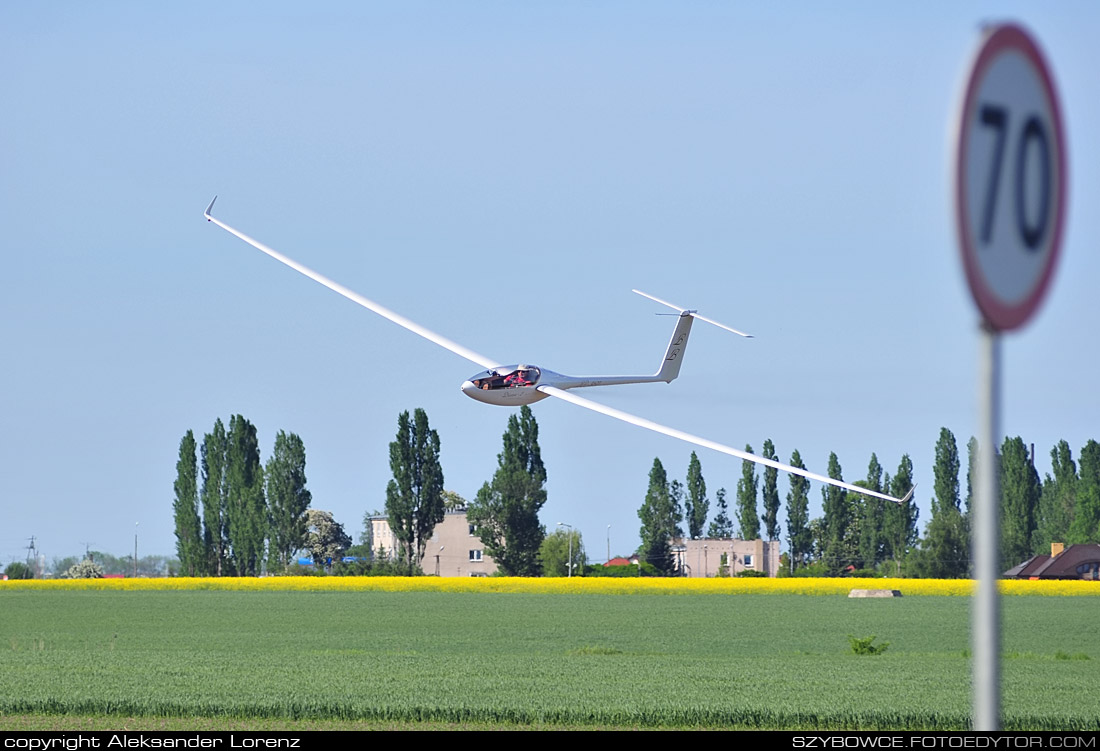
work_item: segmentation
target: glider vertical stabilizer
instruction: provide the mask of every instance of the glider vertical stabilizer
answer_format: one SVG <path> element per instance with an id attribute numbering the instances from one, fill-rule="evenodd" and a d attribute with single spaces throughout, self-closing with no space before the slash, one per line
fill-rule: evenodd
<path id="1" fill-rule="evenodd" d="M 686 349 L 694 317 L 692 311 L 682 311 L 670 341 L 663 360 L 656 376 L 657 380 L 669 383 L 678 376 Z"/>

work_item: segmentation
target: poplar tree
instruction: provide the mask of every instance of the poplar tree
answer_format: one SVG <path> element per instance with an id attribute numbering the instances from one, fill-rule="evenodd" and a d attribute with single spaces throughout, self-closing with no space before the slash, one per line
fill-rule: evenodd
<path id="1" fill-rule="evenodd" d="M 862 568 L 874 568 L 883 560 L 884 548 L 883 536 L 884 530 L 885 505 L 890 502 L 871 496 L 857 496 L 857 505 L 859 521 L 859 554 Z M 869 463 L 866 481 L 860 484 L 876 492 L 883 492 L 883 469 L 877 458 L 876 454 L 872 453 Z"/>
<path id="2" fill-rule="evenodd" d="M 960 460 L 955 439 L 951 431 L 943 427 L 935 448 L 934 481 L 934 496 L 932 502 L 932 515 L 925 529 L 925 534 L 915 568 L 917 575 L 930 578 L 958 578 L 967 576 L 969 571 L 969 544 L 965 520 L 960 506 L 959 491 Z"/>
<path id="3" fill-rule="evenodd" d="M 1074 517 L 1070 527 L 1068 543 L 1079 543 L 1100 542 L 1100 445 L 1094 440 L 1089 440 L 1081 452 L 1079 464 L 1079 477 L 1076 489 Z"/>
<path id="4" fill-rule="evenodd" d="M 390 444 L 390 467 L 394 477 L 387 484 L 385 508 L 391 527 L 400 547 L 402 556 L 410 572 L 422 563 L 427 543 L 436 525 L 443 521 L 445 511 L 443 495 L 444 478 L 439 460 L 440 442 L 438 433 L 429 427 L 427 416 L 423 409 L 417 408 L 411 423 L 407 410 L 399 415 L 396 440 Z"/>
<path id="5" fill-rule="evenodd" d="M 264 543 L 267 536 L 267 511 L 263 486 L 263 471 L 255 426 L 241 415 L 232 415 L 227 439 L 227 460 L 226 475 L 227 497 L 226 516 L 231 559 L 237 576 L 257 576 L 260 572 L 260 565 L 264 557 Z"/>
<path id="6" fill-rule="evenodd" d="M 1049 553 L 1051 542 L 1066 542 L 1072 521 L 1076 503 L 1077 470 L 1069 445 L 1064 439 L 1051 449 L 1051 461 L 1054 477 L 1047 473 L 1042 484 L 1036 530 L 1033 536 L 1033 545 L 1032 550 L 1033 554 Z"/>
<path id="7" fill-rule="evenodd" d="M 538 443 L 538 427 L 530 408 L 524 404 L 518 416 L 511 415 L 503 440 L 503 451 L 498 456 L 498 468 L 491 482 L 485 483 L 469 507 L 468 519 L 478 525 L 477 530 L 486 551 L 496 562 L 503 573 L 512 576 L 537 576 L 540 572 L 538 552 L 546 531 L 539 522 L 538 513 L 546 501 L 546 473 Z"/>
<path id="8" fill-rule="evenodd" d="M 848 531 L 852 521 L 852 512 L 847 490 L 833 485 L 825 485 L 822 490 L 823 525 L 822 534 L 822 559 L 831 575 L 840 575 L 844 568 L 852 562 L 852 552 L 849 548 Z M 832 479 L 843 480 L 841 466 L 835 452 L 830 452 L 827 475 Z"/>
<path id="9" fill-rule="evenodd" d="M 222 421 L 218 418 L 211 433 L 205 435 L 201 449 L 202 469 L 202 483 L 201 498 L 203 525 L 203 544 L 205 552 L 205 569 L 204 574 L 218 576 L 231 573 L 228 569 L 228 548 L 226 467 L 227 437 Z"/>
<path id="10" fill-rule="evenodd" d="M 917 541 L 917 523 L 919 516 L 919 509 L 913 499 L 905 503 L 886 503 L 883 524 L 883 531 L 886 554 L 894 560 L 897 575 L 901 576 L 901 564 Z M 903 498 L 913 486 L 913 466 L 909 455 L 905 454 L 901 459 L 896 474 L 883 486 L 889 489 L 889 494 L 897 498 Z"/>
<path id="11" fill-rule="evenodd" d="M 1021 437 L 1006 438 L 1002 446 L 1000 465 L 1001 503 L 1001 555 L 1002 571 L 1031 558 L 1032 536 L 1036 528 L 1037 509 L 1041 490 L 1038 475 L 1031 463 L 1028 449 Z"/>
<path id="12" fill-rule="evenodd" d="M 267 463 L 264 475 L 269 513 L 269 541 L 268 550 L 269 570 L 284 570 L 293 560 L 294 553 L 305 547 L 307 529 L 307 510 L 311 502 L 311 493 L 306 487 L 305 465 L 306 461 L 304 444 L 298 435 L 280 430 L 276 437 L 272 454 Z"/>
<path id="13" fill-rule="evenodd" d="M 191 577 L 198 576 L 205 572 L 201 526 L 198 514 L 198 488 L 196 442 L 192 431 L 189 429 L 181 441 L 177 466 L 177 478 L 174 484 L 175 498 L 173 505 L 177 554 L 183 574 Z"/>
<path id="14" fill-rule="evenodd" d="M 717 539 L 727 539 L 732 537 L 733 533 L 732 526 L 732 522 L 728 514 L 728 508 L 726 500 L 726 492 L 725 488 L 720 488 L 716 493 L 716 504 L 717 512 L 707 531 L 707 537 Z"/>
<path id="15" fill-rule="evenodd" d="M 684 518 L 684 485 L 675 479 L 669 482 L 669 496 L 672 508 L 672 514 L 676 521 L 674 528 L 674 537 L 683 537 L 683 529 L 680 525 Z"/>
<path id="16" fill-rule="evenodd" d="M 690 457 L 687 475 L 686 519 L 688 523 L 689 537 L 695 539 L 702 537 L 709 508 L 709 502 L 706 496 L 706 485 L 701 470 L 701 464 L 694 450 Z"/>
<path id="17" fill-rule="evenodd" d="M 666 473 L 658 457 L 654 462 L 649 474 L 649 483 L 645 499 L 637 514 L 642 523 L 639 534 L 641 539 L 640 554 L 643 560 L 651 564 L 664 574 L 674 573 L 674 562 L 671 550 L 671 540 L 676 535 L 677 526 L 681 520 L 676 514 L 671 495 Z"/>
<path id="18" fill-rule="evenodd" d="M 778 488 L 778 470 L 772 467 L 765 466 L 763 473 L 763 480 L 762 499 L 764 511 L 764 525 L 768 540 L 778 540 L 780 536 L 780 526 L 778 518 L 778 513 L 780 506 L 780 498 Z M 773 442 L 768 438 L 764 443 L 762 453 L 763 457 L 772 460 L 778 461 Z"/>
<path id="19" fill-rule="evenodd" d="M 934 499 L 941 508 L 959 510 L 959 479 L 960 461 L 954 436 L 948 428 L 942 427 L 935 449 L 934 480 Z"/>
<path id="20" fill-rule="evenodd" d="M 743 459 L 742 468 L 742 476 L 737 485 L 739 535 L 740 539 L 749 540 L 754 540 L 760 537 L 760 524 L 757 509 L 757 501 L 758 485 L 755 473 L 755 463 Z M 748 453 L 753 453 L 752 446 L 747 444 L 744 449 Z"/>
<path id="21" fill-rule="evenodd" d="M 787 495 L 787 522 L 789 555 L 792 572 L 806 565 L 812 546 L 812 536 L 809 526 L 808 500 L 809 480 L 799 475 L 789 474 L 790 489 Z M 798 450 L 793 451 L 789 465 L 797 468 L 805 469 Z"/>

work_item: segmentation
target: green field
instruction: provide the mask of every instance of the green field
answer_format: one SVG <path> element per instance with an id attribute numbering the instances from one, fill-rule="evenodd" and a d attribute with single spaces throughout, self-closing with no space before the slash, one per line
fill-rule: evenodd
<path id="1" fill-rule="evenodd" d="M 439 593 L 145 592 L 11 591 L 0 594 L 0 728 L 41 727 L 25 715 L 100 717 L 195 718 L 193 727 L 282 722 L 487 723 L 614 727 L 652 727 L 966 729 L 970 702 L 969 597 L 931 597 L 873 600 L 787 595 L 564 595 Z M 1007 729 L 1100 730 L 1100 651 L 1093 626 L 1097 608 L 1091 597 L 1004 597 L 1003 704 Z M 856 656 L 850 648 L 848 634 L 891 642 L 881 656 Z"/>

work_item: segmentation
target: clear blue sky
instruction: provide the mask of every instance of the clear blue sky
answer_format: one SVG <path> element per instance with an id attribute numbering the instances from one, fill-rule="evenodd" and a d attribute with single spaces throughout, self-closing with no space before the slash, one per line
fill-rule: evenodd
<path id="1" fill-rule="evenodd" d="M 915 463 L 923 529 L 932 490 L 933 447 L 943 425 L 964 442 L 976 430 L 977 320 L 956 251 L 949 181 L 954 110 L 982 21 L 1016 20 L 1032 30 L 1047 52 L 1061 95 L 1070 150 L 1068 229 L 1051 294 L 1030 327 L 1004 340 L 1004 432 L 1035 444 L 1041 474 L 1054 441 L 1100 439 L 1098 352 L 1100 66 L 1096 52 L 1100 7 L 1094 3 L 761 4 L 709 2 L 399 3 L 223 3 L 59 2 L 0 5 L 0 221 L 2 225 L 0 443 L 0 564 L 22 559 L 32 534 L 47 559 L 97 549 L 125 555 L 139 522 L 141 554 L 173 554 L 172 488 L 180 438 L 239 412 L 258 426 L 265 462 L 278 429 L 302 435 L 312 498 L 358 536 L 364 512 L 382 507 L 397 413 L 423 406 L 441 437 L 446 485 L 469 499 L 493 473 L 509 411 L 466 399 L 458 385 L 479 368 L 434 347 L 277 264 L 201 219 L 215 192 L 221 219 L 385 305 L 490 357 L 576 374 L 654 371 L 673 322 L 629 289 L 635 286 L 757 335 L 751 341 L 697 325 L 679 381 L 588 393 L 613 406 L 735 446 L 773 440 L 784 462 L 797 447 L 810 469 L 824 472 L 830 450 L 838 454 L 847 480 L 863 478 L 872 451 L 892 473 L 906 451 Z M 577 525 L 593 558 L 604 558 L 608 524 L 613 555 L 637 546 L 640 507 L 654 457 L 683 479 L 692 447 L 551 400 L 534 406 L 549 483 L 543 522 Z M 699 450 L 708 488 L 735 491 L 741 461 Z"/>

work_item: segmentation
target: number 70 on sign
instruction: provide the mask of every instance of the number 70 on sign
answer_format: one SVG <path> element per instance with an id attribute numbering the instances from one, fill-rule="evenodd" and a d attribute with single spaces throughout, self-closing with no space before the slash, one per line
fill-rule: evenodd
<path id="1" fill-rule="evenodd" d="M 969 285 L 984 319 L 995 330 L 1011 330 L 1027 321 L 1041 302 L 1057 263 L 1063 229 L 1066 175 L 1065 141 L 1057 96 L 1047 64 L 1033 39 L 1017 25 L 995 27 L 987 33 L 973 63 L 960 108 L 955 165 L 956 219 L 959 244 Z"/>

